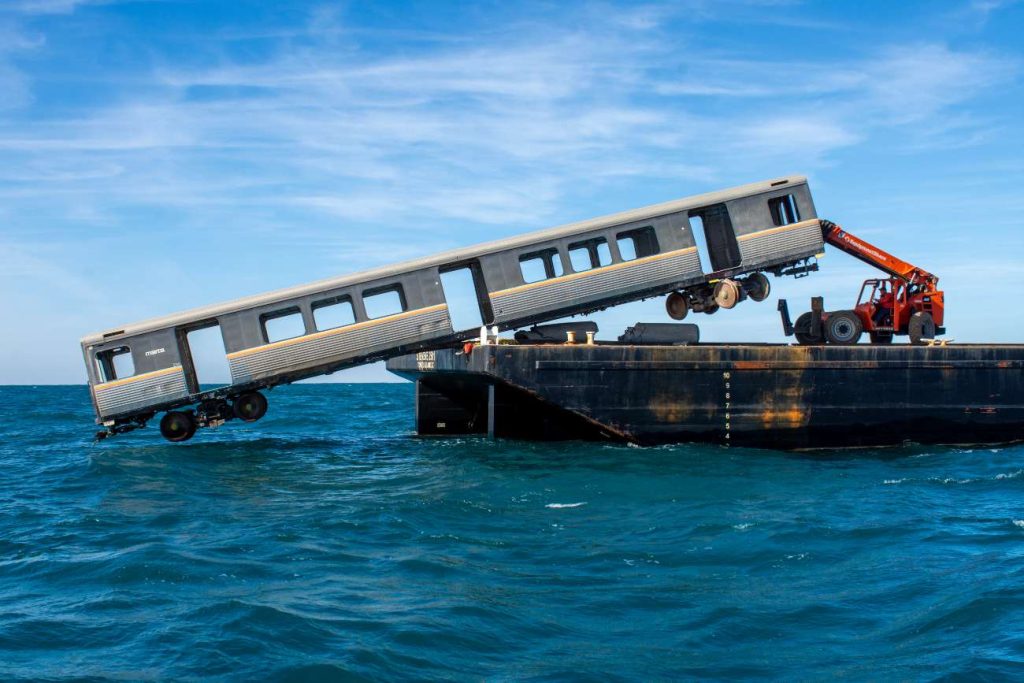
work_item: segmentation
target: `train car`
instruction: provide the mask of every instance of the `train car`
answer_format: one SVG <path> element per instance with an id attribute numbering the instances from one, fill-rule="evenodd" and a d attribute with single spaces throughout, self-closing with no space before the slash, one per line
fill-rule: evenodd
<path id="1" fill-rule="evenodd" d="M 729 307 L 747 296 L 759 300 L 768 295 L 765 273 L 802 275 L 816 268 L 813 258 L 823 250 L 822 234 L 806 178 L 794 176 L 704 194 L 452 251 L 420 259 L 196 309 L 88 335 L 81 342 L 100 437 L 141 427 L 162 410 L 161 433 L 171 441 L 188 440 L 200 426 L 215 426 L 229 419 L 258 420 L 268 407 L 260 389 L 418 350 L 441 347 L 466 337 L 468 330 L 453 325 L 443 280 L 454 272 L 471 279 L 481 322 L 508 329 L 668 293 L 669 314 L 678 319 L 689 310 L 712 312 L 720 306 Z M 191 332 L 218 327 L 230 371 L 230 384 L 212 389 L 200 387 L 190 346 Z M 278 330 L 288 325 L 296 332 L 282 336 Z"/>

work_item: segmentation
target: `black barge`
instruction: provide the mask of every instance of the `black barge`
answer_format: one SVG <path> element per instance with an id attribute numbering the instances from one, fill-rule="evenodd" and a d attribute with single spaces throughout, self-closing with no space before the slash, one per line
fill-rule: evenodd
<path id="1" fill-rule="evenodd" d="M 1001 444 L 1024 441 L 1024 345 L 976 345 L 921 346 L 901 345 L 808 346 L 760 344 L 696 345 L 566 344 L 502 344 L 423 352 L 389 360 L 388 370 L 416 382 L 416 426 L 420 435 L 487 434 L 498 437 L 537 439 L 586 439 L 648 444 L 685 442 L 786 449 L 876 447 L 912 443 L 962 445 Z"/>

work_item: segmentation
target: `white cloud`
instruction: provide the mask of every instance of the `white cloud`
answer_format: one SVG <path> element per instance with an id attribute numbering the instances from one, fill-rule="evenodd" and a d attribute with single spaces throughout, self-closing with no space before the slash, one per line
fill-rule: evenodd
<path id="1" fill-rule="evenodd" d="M 188 248 L 166 267 L 166 280 L 200 278 L 199 265 L 240 259 L 241 248 L 281 257 L 308 253 L 309 275 L 324 276 L 339 265 L 361 268 L 585 216 L 620 187 L 657 187 L 650 200 L 782 172 L 812 172 L 832 164 L 838 153 L 896 131 L 906 152 L 961 148 L 985 141 L 999 121 L 972 106 L 975 99 L 1013 80 L 1019 68 L 1014 58 L 975 48 L 956 49 L 938 41 L 881 48 L 839 58 L 823 51 L 787 61 L 737 45 L 700 45 L 701 31 L 689 32 L 692 11 L 700 23 L 753 6 L 748 15 L 762 15 L 757 5 L 692 2 L 681 8 L 655 5 L 613 11 L 597 6 L 575 11 L 570 21 L 499 27 L 482 36 L 410 36 L 400 56 L 370 48 L 379 35 L 349 27 L 343 14 L 316 12 L 307 26 L 274 27 L 259 38 L 262 54 L 213 48 L 186 60 L 140 62 L 138 71 L 111 74 L 99 104 L 34 116 L 31 83 L 10 50 L 0 52 L 0 135 L 0 231 L 25 235 L 55 223 L 88 235 L 99 229 L 117 239 L 172 230 Z M 76 287 L 94 282 L 73 259 L 59 263 L 22 248 L 16 252 L 24 266 Z M 245 281 L 247 287 L 301 282 L 306 272 L 265 268 Z M 216 299 L 203 282 L 173 298 L 175 308 Z M 23 0 L 22 11 L 70 11 L 83 2 Z M 45 39 L 14 31 L 19 50 L 46 50 Z M 160 278 L 147 284 L 153 314 L 164 312 Z M 95 291 L 79 307 L 109 321 Z"/>
<path id="2" fill-rule="evenodd" d="M 74 12 L 78 7 L 90 4 L 98 4 L 98 0 L 6 0 L 3 11 L 25 14 L 68 14 Z"/>
<path id="3" fill-rule="evenodd" d="M 1017 65 L 1013 62 L 977 52 L 956 52 L 941 44 L 920 44 L 887 49 L 879 57 L 868 62 L 864 70 L 869 104 L 884 115 L 890 123 L 912 123 L 930 118 L 949 106 L 969 99 L 980 91 L 1011 79 L 1017 71 Z"/>
<path id="4" fill-rule="evenodd" d="M 836 149 L 854 144 L 859 141 L 860 136 L 852 131 L 849 125 L 832 119 L 828 115 L 800 114 L 753 121 L 734 131 L 736 138 L 733 143 L 737 148 L 777 157 L 783 157 L 794 150 L 802 150 L 804 154 L 819 156 Z"/>
<path id="5" fill-rule="evenodd" d="M 121 168 L 124 194 L 158 199 L 174 187 L 204 195 L 203 185 L 180 182 L 190 166 L 221 161 L 245 170 L 236 187 L 284 183 L 294 176 L 330 192 L 298 192 L 278 199 L 363 219 L 395 207 L 435 211 L 449 217 L 488 222 L 503 215 L 509 220 L 543 219 L 545 210 L 517 211 L 524 195 L 540 206 L 553 207 L 560 195 L 538 190 L 533 179 L 588 177 L 606 182 L 617 177 L 659 172 L 653 159 L 676 152 L 701 161 L 689 166 L 712 178 L 731 158 L 709 163 L 717 147 L 740 148 L 764 160 L 785 157 L 788 166 L 820 163 L 828 153 L 867 138 L 878 127 L 913 124 L 923 133 L 918 144 L 945 144 L 939 119 L 967 130 L 978 123 L 969 117 L 950 117 L 945 110 L 1013 74 L 1013 63 L 983 54 L 955 52 L 939 44 L 891 49 L 862 61 L 810 67 L 732 59 L 688 60 L 686 80 L 676 79 L 678 55 L 652 53 L 615 42 L 596 43 L 577 30 L 565 35 L 486 46 L 448 46 L 414 59 L 340 58 L 328 52 L 304 54 L 301 60 L 288 53 L 256 65 L 226 64 L 205 70 L 160 70 L 161 91 L 76 119 L 0 128 L 0 149 L 75 167 L 75 153 L 90 153 L 98 169 Z M 718 98 L 761 97 L 767 104 L 719 116 L 704 114 L 695 94 Z M 344 187 L 327 181 L 377 183 L 376 187 L 358 189 L 359 200 L 346 203 Z M 407 205 L 385 201 L 398 185 L 409 188 Z M 140 191 L 132 182 L 157 183 L 158 191 Z M 210 92 L 202 100 L 192 97 L 201 87 Z M 204 197 L 191 195 L 180 202 L 204 202 Z M 438 202 L 435 194 L 460 198 Z M 958 134 L 958 145 L 973 138 Z M 152 153 L 163 157 L 155 168 Z M 178 179 L 161 178 L 173 170 Z"/>
<path id="6" fill-rule="evenodd" d="M 100 292 L 94 282 L 80 276 L 60 264 L 53 256 L 45 252 L 53 250 L 43 245 L 24 244 L 6 240 L 0 242 L 0 288 L 1 298 L 6 301 L 12 301 L 18 297 L 18 293 L 42 286 L 58 292 L 62 298 L 69 298 L 73 301 L 92 303 L 103 300 Z"/>
<path id="7" fill-rule="evenodd" d="M 0 111 L 21 108 L 28 104 L 32 99 L 30 88 L 27 80 L 21 72 L 9 64 L 4 62 L 0 55 Z"/>
<path id="8" fill-rule="evenodd" d="M 1021 0 L 971 0 L 968 6 L 969 10 L 976 13 L 986 19 L 994 12 L 1007 8 L 1014 5 L 1020 4 Z"/>
<path id="9" fill-rule="evenodd" d="M 8 162 L 0 195 L 11 201 L 60 196 L 70 218 L 107 217 L 124 207 L 160 206 L 215 215 L 242 207 L 219 228 L 228 232 L 267 219 L 243 216 L 260 210 L 286 211 L 291 221 L 306 211 L 360 224 L 391 224 L 413 220 L 426 232 L 452 221 L 478 225 L 543 226 L 577 183 L 611 186 L 628 178 L 711 181 L 819 167 L 832 152 L 868 139 L 879 128 L 913 124 L 912 146 L 971 144 L 984 122 L 948 109 L 1013 73 L 1011 62 L 985 54 L 956 52 L 938 44 L 890 49 L 858 62 L 789 65 L 736 58 L 693 58 L 670 51 L 653 52 L 616 38 L 596 42 L 578 27 L 525 39 L 518 36 L 476 44 L 435 44 L 415 58 L 377 57 L 357 51 L 285 51 L 257 64 L 224 63 L 205 69 L 158 68 L 156 86 L 122 103 L 71 118 L 0 125 L 0 153 Z M 764 99 L 761 105 L 728 108 L 724 116 L 705 112 L 697 92 L 724 103 L 735 97 Z M 966 76 L 984 72 L 963 86 Z M 628 30 L 656 31 L 645 25 Z"/>

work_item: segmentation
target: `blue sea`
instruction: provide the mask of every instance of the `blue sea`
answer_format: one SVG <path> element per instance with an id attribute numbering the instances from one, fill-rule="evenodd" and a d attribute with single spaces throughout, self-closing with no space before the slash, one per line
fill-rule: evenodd
<path id="1" fill-rule="evenodd" d="M 85 387 L 0 387 L 0 613 L 0 679 L 451 680 L 902 679 L 1004 679 L 1024 676 L 1024 449 L 905 448 L 896 450 L 801 454 L 688 445 L 652 448 L 589 444 L 417 438 L 413 433 L 412 385 L 320 385 L 281 386 L 270 393 L 270 412 L 261 422 L 202 431 L 186 445 L 165 444 L 155 426 L 97 444 Z"/>

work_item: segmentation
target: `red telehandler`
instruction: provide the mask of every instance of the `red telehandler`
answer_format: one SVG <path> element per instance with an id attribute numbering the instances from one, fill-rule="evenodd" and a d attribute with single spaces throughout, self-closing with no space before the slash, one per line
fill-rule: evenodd
<path id="1" fill-rule="evenodd" d="M 800 315 L 794 323 L 790 322 L 786 300 L 780 300 L 779 307 L 786 335 L 794 334 L 799 344 L 812 345 L 828 343 L 845 345 L 856 344 L 865 330 L 873 344 L 890 344 L 895 335 L 908 335 L 912 344 L 924 344 L 938 334 L 944 334 L 944 293 L 937 288 L 938 277 L 918 267 L 901 260 L 853 235 L 830 221 L 821 221 L 824 240 L 829 244 L 888 274 L 890 277 L 864 280 L 856 306 L 851 310 L 824 312 L 821 297 L 812 298 L 812 311 Z"/>

